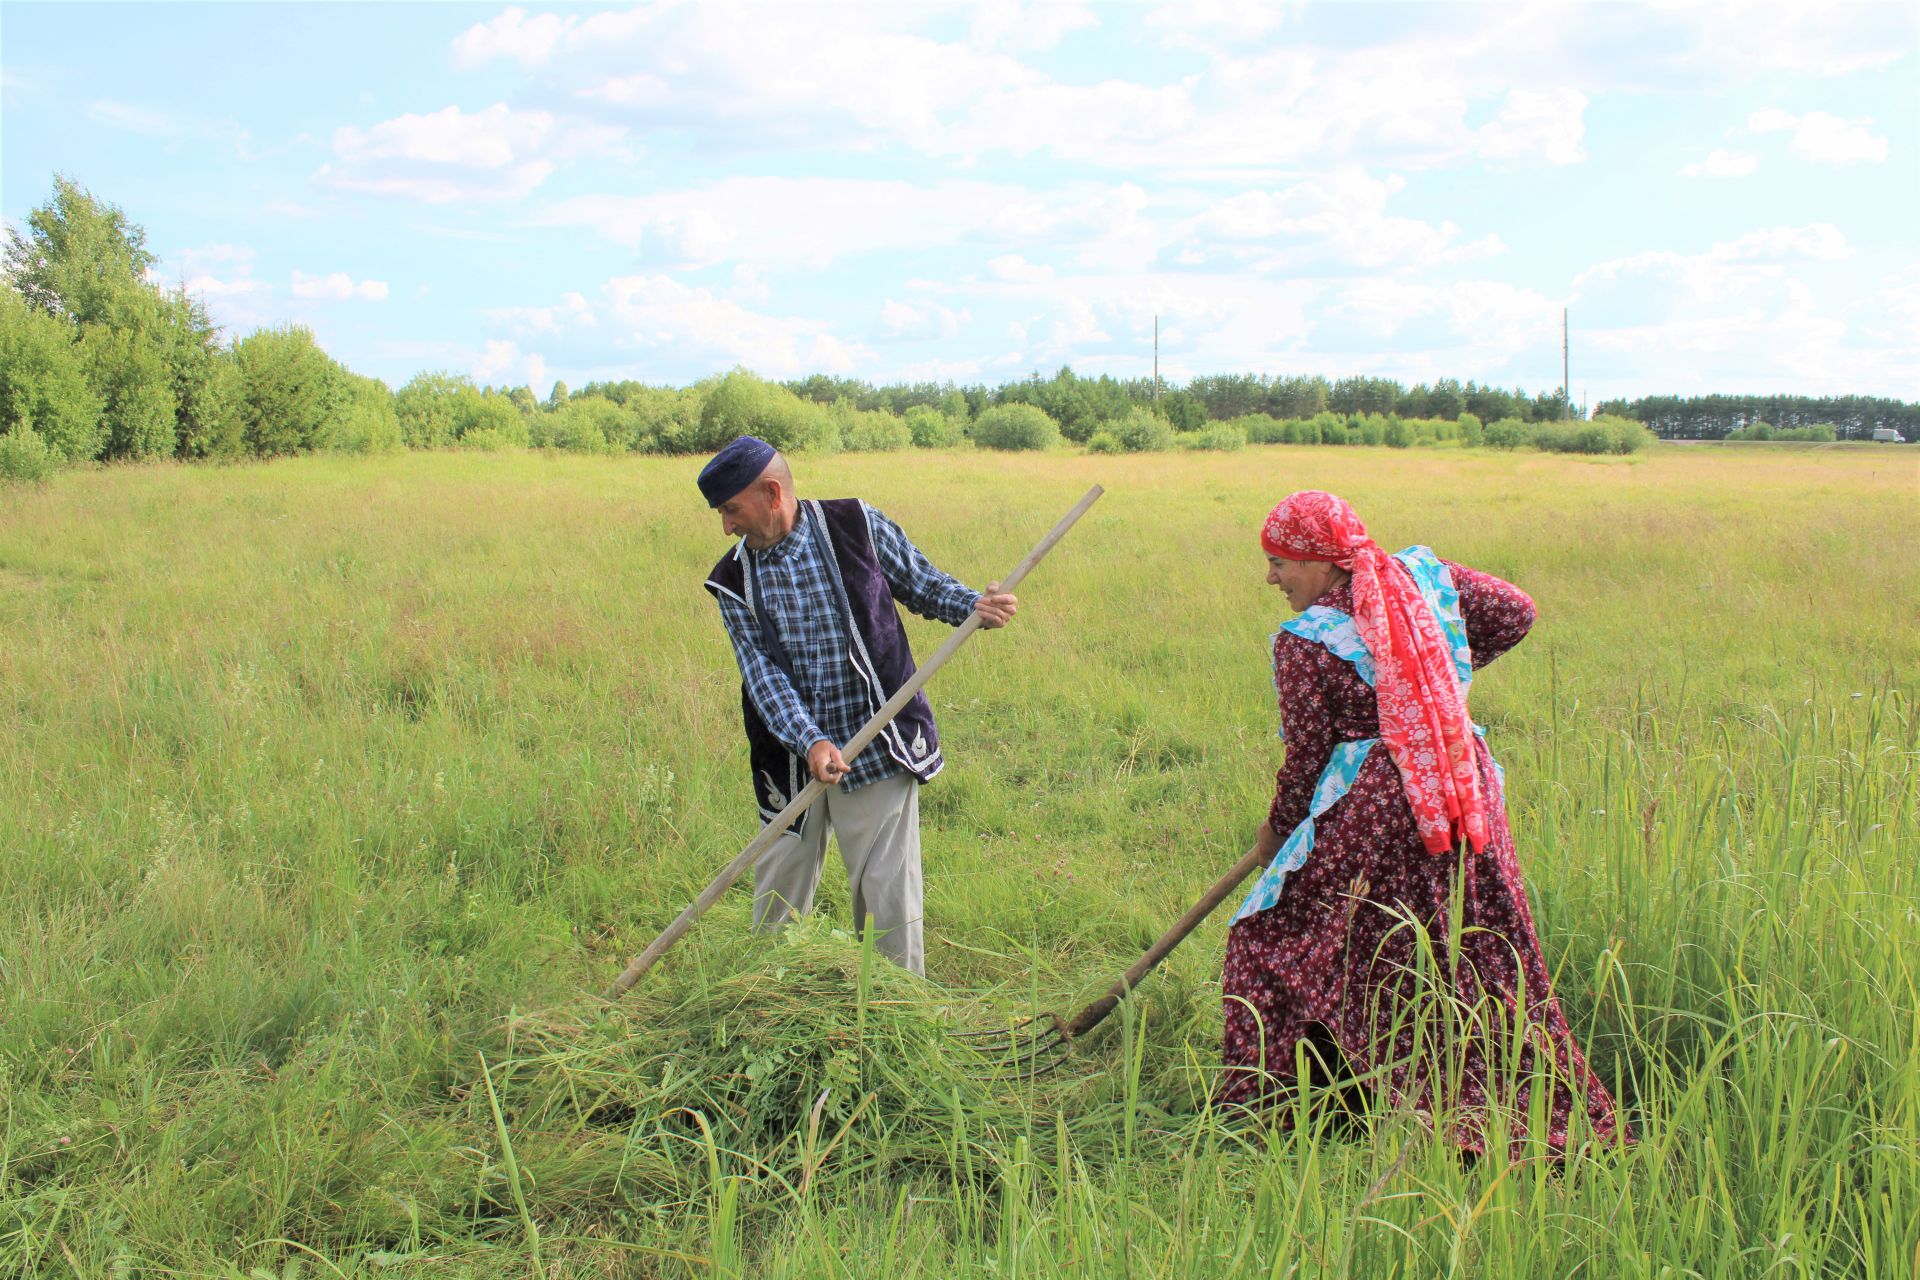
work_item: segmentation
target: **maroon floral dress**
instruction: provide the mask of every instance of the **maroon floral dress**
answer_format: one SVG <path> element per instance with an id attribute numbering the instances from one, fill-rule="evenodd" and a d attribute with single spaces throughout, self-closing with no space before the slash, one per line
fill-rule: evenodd
<path id="1" fill-rule="evenodd" d="M 1430 854 L 1424 849 L 1396 767 L 1384 747 L 1371 749 L 1348 793 L 1316 820 L 1315 844 L 1304 866 L 1290 874 L 1275 905 L 1246 918 L 1231 929 L 1223 967 L 1225 1071 L 1217 1095 L 1221 1103 L 1260 1106 L 1284 1094 L 1301 1040 L 1321 1052 L 1334 1047 L 1350 1072 L 1388 1100 L 1431 1115 L 1437 1101 L 1458 1118 L 1454 1138 L 1467 1150 L 1484 1151 L 1484 1117 L 1490 1105 L 1503 1105 L 1517 1139 L 1525 1135 L 1540 1050 L 1550 1051 L 1553 1084 L 1547 1140 L 1558 1151 L 1588 1135 L 1603 1141 L 1627 1137 L 1609 1093 L 1588 1067 L 1549 984 L 1491 755 L 1476 743 L 1490 838 L 1479 854 Z M 1269 820 L 1283 839 L 1308 815 L 1311 795 L 1336 743 L 1380 736 L 1375 693 L 1350 664 L 1323 646 L 1282 630 L 1274 642 L 1275 674 L 1287 744 Z M 1449 562 L 1476 670 L 1516 645 L 1531 628 L 1536 611 L 1528 595 L 1498 578 Z M 1433 961 L 1422 962 L 1423 932 L 1455 999 L 1439 1000 Z M 1315 602 L 1351 614 L 1351 590 L 1343 584 Z M 1459 903 L 1458 955 L 1450 954 L 1450 904 Z"/>

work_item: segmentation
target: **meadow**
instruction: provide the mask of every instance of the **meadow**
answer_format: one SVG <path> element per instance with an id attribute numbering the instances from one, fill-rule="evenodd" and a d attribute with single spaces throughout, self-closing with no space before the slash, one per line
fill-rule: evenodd
<path id="1" fill-rule="evenodd" d="M 1453 450 L 1264 446 L 1218 455 L 906 453 L 797 459 L 803 495 L 860 494 L 899 520 L 939 564 L 978 586 L 1007 569 L 1095 481 L 1109 493 L 1024 585 L 1014 626 L 975 638 L 929 686 L 951 764 L 923 794 L 929 982 L 917 985 L 844 938 L 845 878 L 831 865 L 819 921 L 782 939 L 750 939 L 743 883 L 618 1006 L 594 996 L 753 834 L 733 662 L 701 578 L 726 545 L 684 459 L 485 453 L 314 456 L 228 467 L 112 466 L 0 494 L 0 1275 L 253 1276 L 1911 1276 L 1920 1273 L 1920 564 L 1910 546 L 1920 469 L 1900 448 L 1688 449 L 1662 445 L 1627 459 Z M 1267 507 L 1303 486 L 1349 496 L 1387 547 L 1417 542 L 1521 584 L 1541 608 L 1530 639 L 1475 680 L 1473 708 L 1502 764 L 1540 932 L 1572 1024 L 1640 1135 L 1627 1150 L 1461 1162 L 1414 1115 L 1383 1111 L 1345 1128 L 1305 1109 L 1265 1126 L 1212 1112 L 1224 908 L 1052 1079 L 977 1081 L 944 1058 L 943 1025 L 1077 1005 L 1097 994 L 1249 844 L 1279 760 L 1266 640 L 1285 614 L 1254 539 Z M 930 653 L 943 629 L 912 619 L 916 651 Z"/>

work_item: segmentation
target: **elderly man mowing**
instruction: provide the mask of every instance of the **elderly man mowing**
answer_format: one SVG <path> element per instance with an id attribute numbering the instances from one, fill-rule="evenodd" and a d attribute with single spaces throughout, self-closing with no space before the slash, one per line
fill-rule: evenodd
<path id="1" fill-rule="evenodd" d="M 813 777 L 833 786 L 755 866 L 755 926 L 767 930 L 811 909 L 823 864 L 827 831 L 833 829 L 847 871 L 856 926 L 872 916 L 881 952 L 916 974 L 924 972 L 917 787 L 939 772 L 944 763 L 930 706 L 923 692 L 850 764 L 839 749 L 916 671 L 896 605 L 955 626 L 977 611 L 985 628 L 1001 627 L 1014 616 L 1018 601 L 993 585 L 978 593 L 936 568 L 893 521 L 858 499 L 798 500 L 789 464 L 770 444 L 743 436 L 722 449 L 699 473 L 699 488 L 738 544 L 718 561 L 704 585 L 716 599 L 742 674 L 742 706 L 755 794 L 764 821 L 770 819 Z"/>

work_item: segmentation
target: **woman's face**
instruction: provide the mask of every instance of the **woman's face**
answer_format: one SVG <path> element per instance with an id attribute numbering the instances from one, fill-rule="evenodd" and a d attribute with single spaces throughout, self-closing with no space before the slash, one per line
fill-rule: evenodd
<path id="1" fill-rule="evenodd" d="M 1291 608 L 1297 612 L 1305 609 L 1335 585 L 1344 573 L 1330 562 L 1314 561 L 1297 561 L 1269 555 L 1266 582 L 1282 590 Z"/>

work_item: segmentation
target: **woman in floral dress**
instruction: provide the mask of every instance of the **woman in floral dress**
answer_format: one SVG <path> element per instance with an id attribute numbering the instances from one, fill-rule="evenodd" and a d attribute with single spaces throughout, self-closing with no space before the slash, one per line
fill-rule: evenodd
<path id="1" fill-rule="evenodd" d="M 1235 919 L 1226 950 L 1223 1103 L 1254 1107 L 1276 1100 L 1295 1076 L 1297 1050 L 1336 1057 L 1376 1094 L 1430 1116 L 1441 1109 L 1463 1149 L 1483 1151 L 1488 1110 L 1501 1107 L 1517 1142 L 1527 1131 L 1534 1080 L 1551 1078 L 1546 1140 L 1557 1151 L 1573 1140 L 1626 1138 L 1612 1098 L 1589 1068 L 1552 993 L 1505 813 L 1500 774 L 1465 706 L 1472 672 L 1519 643 L 1534 622 L 1534 603 L 1512 584 L 1413 548 L 1390 557 L 1371 540 L 1351 506 L 1332 494 L 1297 492 L 1273 510 L 1262 529 L 1269 577 L 1299 613 L 1274 638 L 1273 663 L 1287 753 L 1260 840 L 1270 863 Z"/>

